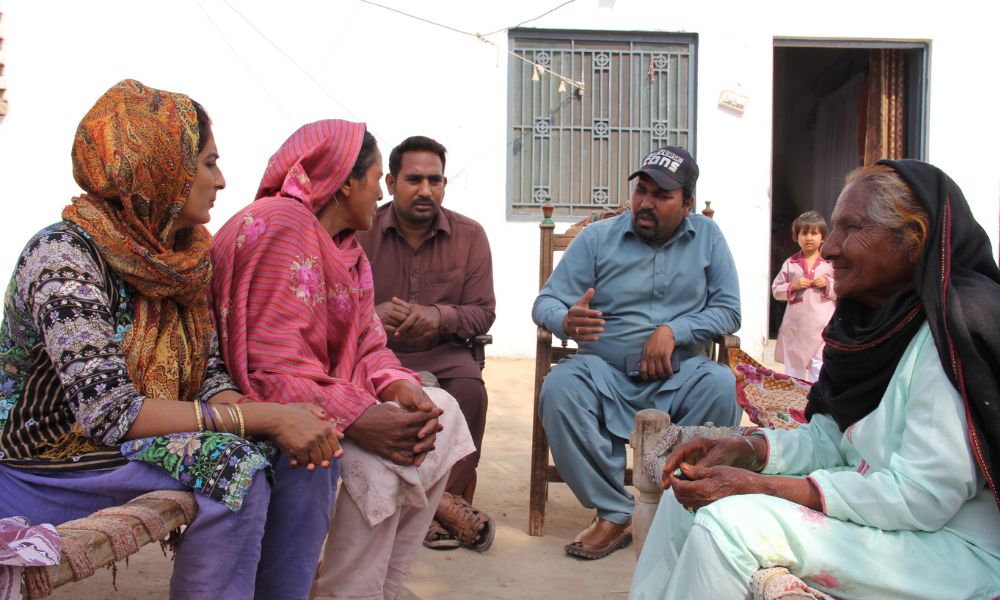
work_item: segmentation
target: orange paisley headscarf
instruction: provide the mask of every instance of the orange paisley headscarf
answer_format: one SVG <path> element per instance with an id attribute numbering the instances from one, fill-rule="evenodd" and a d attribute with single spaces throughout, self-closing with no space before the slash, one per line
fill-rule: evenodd
<path id="1" fill-rule="evenodd" d="M 107 91 L 80 122 L 72 148 L 73 177 L 85 192 L 64 209 L 62 217 L 84 229 L 112 269 L 137 290 L 131 328 L 124 338 L 123 351 L 130 376 L 138 391 L 150 397 L 191 401 L 201 385 L 207 362 L 212 332 L 206 294 L 212 275 L 209 251 L 212 236 L 201 224 L 179 233 L 173 247 L 167 246 L 167 235 L 190 194 L 197 169 L 199 134 L 196 109 L 191 99 L 183 95 L 149 88 L 134 80 L 123 80 Z"/>

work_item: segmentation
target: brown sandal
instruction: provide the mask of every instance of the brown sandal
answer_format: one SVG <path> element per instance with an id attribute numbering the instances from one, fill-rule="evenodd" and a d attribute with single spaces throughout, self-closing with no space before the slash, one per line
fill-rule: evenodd
<path id="1" fill-rule="evenodd" d="M 596 517 L 589 526 L 574 538 L 572 542 L 563 547 L 567 554 L 590 560 L 600 559 L 605 557 L 617 550 L 629 546 L 633 540 L 630 528 L 631 521 L 624 524 L 617 524 Z M 585 543 L 582 538 L 593 530 L 598 529 L 610 529 L 605 532 L 605 538 L 596 543 Z"/>
<path id="2" fill-rule="evenodd" d="M 455 537 L 460 544 L 478 552 L 484 552 L 492 545 L 495 535 L 495 523 L 492 517 L 472 506 L 461 497 L 445 492 L 437 514 L 437 521 Z"/>
<path id="3" fill-rule="evenodd" d="M 457 539 L 434 518 L 431 523 L 423 541 L 423 545 L 428 548 L 439 550 L 456 548 L 460 546 L 459 540 Z"/>

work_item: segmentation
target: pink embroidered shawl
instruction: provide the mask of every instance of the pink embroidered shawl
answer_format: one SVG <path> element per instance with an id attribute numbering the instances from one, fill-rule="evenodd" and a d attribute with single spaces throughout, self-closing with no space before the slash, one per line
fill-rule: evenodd
<path id="1" fill-rule="evenodd" d="M 346 180 L 358 157 L 366 125 L 337 120 L 324 120 L 301 127 L 271 156 L 254 202 L 236 214 L 217 232 L 211 249 L 214 266 L 211 296 L 224 359 L 234 382 L 253 400 L 285 403 L 314 401 L 335 418 L 341 431 L 377 399 L 384 387 L 401 378 L 420 382 L 414 373 L 404 368 L 386 345 L 385 332 L 374 310 L 371 267 L 353 233 L 334 241 L 315 216 Z"/>

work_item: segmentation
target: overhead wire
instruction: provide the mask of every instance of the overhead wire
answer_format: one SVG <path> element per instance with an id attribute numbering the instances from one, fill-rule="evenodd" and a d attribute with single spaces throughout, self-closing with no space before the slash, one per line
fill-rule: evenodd
<path id="1" fill-rule="evenodd" d="M 286 51 L 273 41 L 251 21 L 244 15 L 228 0 L 224 0 L 224 3 L 262 38 L 283 56 L 287 60 L 307 77 L 326 97 L 343 110 L 353 119 L 358 120 L 357 115 L 335 97 L 307 70 L 303 67 L 291 56 Z"/>
<path id="2" fill-rule="evenodd" d="M 463 35 L 469 36 L 495 47 L 499 46 L 486 37 L 511 28 L 505 27 L 486 34 L 467 31 L 389 6 L 370 0 L 360 0 L 360 2 L 374 6 L 411 18 L 418 21 Z M 532 65 L 539 72 L 544 72 L 556 77 L 561 81 L 583 92 L 585 88 L 584 82 L 575 80 L 554 71 L 513 51 L 508 49 L 509 54 Z M 575 1 L 576 0 L 567 0 L 555 7 L 535 17 L 521 22 L 513 27 L 517 27 L 524 24 L 535 21 Z"/>
<path id="3" fill-rule="evenodd" d="M 268 87 L 249 64 L 244 60 L 242 56 L 235 48 L 219 25 L 206 10 L 203 5 L 201 0 L 197 0 L 198 7 L 215 29 L 224 43 L 225 43 L 251 76 L 261 88 L 265 94 L 274 104 L 287 121 L 290 117 L 278 99 L 273 95 Z"/>
<path id="4" fill-rule="evenodd" d="M 505 27 L 483 35 L 488 36 L 510 29 L 516 28 L 540 19 L 576 1 L 577 0 L 566 0 L 566 1 L 543 13 L 535 17 L 528 19 L 510 27 Z"/>
<path id="5" fill-rule="evenodd" d="M 511 27 L 506 27 L 484 34 L 466 31 L 369 0 L 359 0 L 362 4 L 367 4 L 391 11 L 424 23 L 474 38 L 491 46 L 498 47 L 495 43 L 485 37 L 535 21 L 577 0 L 567 0 L 537 16 L 523 21 Z M 225 4 L 265 41 L 301 72 L 329 99 L 354 119 L 359 118 L 349 108 L 330 93 L 314 76 L 232 4 L 229 0 L 223 0 Z M 573 80 L 509 49 L 508 54 L 531 65 L 537 73 L 545 72 L 561 80 L 559 92 L 563 92 L 566 83 L 572 86 L 577 90 L 551 109 L 546 117 L 550 117 L 569 103 L 581 97 L 585 90 L 585 82 Z M 288 118 L 280 104 L 248 64 L 240 56 L 219 26 L 205 10 L 198 0 L 199 7 L 216 29 L 225 42 L 284 114 Z M 520 142 L 528 132 L 524 132 L 506 144 L 510 147 Z M 469 163 L 474 163 L 497 146 L 499 141 Z M 466 170 L 465 166 L 456 173 L 455 178 L 462 176 Z M 329 60 L 329 55 L 324 63 Z"/>
<path id="6" fill-rule="evenodd" d="M 320 65 L 319 70 L 322 71 L 333 57 L 340 44 L 346 32 L 356 18 L 361 8 L 360 1 L 355 7 L 354 13 L 346 22 L 340 32 L 340 33 L 331 46 L 329 51 Z"/>
<path id="7" fill-rule="evenodd" d="M 543 13 L 537 16 L 523 21 L 511 27 L 506 27 L 484 34 L 467 31 L 423 17 L 409 13 L 393 7 L 384 5 L 372 0 L 360 0 L 360 2 L 381 8 L 433 26 L 463 35 L 475 38 L 482 42 L 498 48 L 497 44 L 486 38 L 497 33 L 535 21 L 575 1 L 567 0 Z M 513 51 L 508 48 L 507 53 L 531 65 L 536 73 L 545 72 L 561 80 L 560 92 L 564 91 L 564 84 L 568 84 L 576 88 L 575 92 L 560 102 L 549 111 L 545 118 L 549 118 L 569 103 L 583 96 L 585 89 L 584 82 L 574 80 L 552 70 Z M 504 141 L 498 141 L 487 148 L 456 171 L 451 179 L 456 180 L 463 176 L 470 164 L 475 164 Z M 505 145 L 511 147 L 520 144 L 529 131 L 525 131 L 513 139 L 507 140 Z"/>
<path id="8" fill-rule="evenodd" d="M 419 21 L 460 34 L 470 36 L 478 39 L 484 43 L 495 46 L 497 45 L 493 42 L 486 39 L 480 34 L 463 30 L 438 22 L 406 12 L 396 8 L 378 3 L 371 0 L 359 0 L 363 3 L 375 6 L 389 11 L 394 12 Z"/>

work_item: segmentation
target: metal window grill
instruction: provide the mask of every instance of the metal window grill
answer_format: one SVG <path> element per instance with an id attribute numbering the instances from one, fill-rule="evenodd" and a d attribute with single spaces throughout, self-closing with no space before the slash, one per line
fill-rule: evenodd
<path id="1" fill-rule="evenodd" d="M 539 207 L 547 202 L 555 206 L 554 216 L 579 218 L 601 208 L 626 202 L 629 195 L 628 174 L 637 167 L 643 156 L 651 150 L 664 145 L 681 145 L 693 153 L 695 36 L 688 35 L 633 33 L 602 34 L 540 30 L 511 30 L 510 49 L 525 60 L 509 57 L 508 215 L 512 217 L 539 215 Z M 569 85 L 560 93 L 560 79 L 547 72 L 537 73 L 535 63 L 584 85 L 583 93 Z"/>

